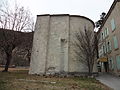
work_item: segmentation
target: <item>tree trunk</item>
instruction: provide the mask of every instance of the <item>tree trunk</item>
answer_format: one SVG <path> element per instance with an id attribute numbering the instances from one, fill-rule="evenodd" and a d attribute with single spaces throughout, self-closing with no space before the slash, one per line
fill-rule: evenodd
<path id="1" fill-rule="evenodd" d="M 92 72 L 93 68 L 92 65 L 89 65 L 88 69 L 89 69 L 88 75 L 91 76 L 92 76 Z"/>
<path id="2" fill-rule="evenodd" d="M 29 65 L 30 63 L 30 59 L 32 58 L 28 57 Z"/>
<path id="3" fill-rule="evenodd" d="M 10 63 L 12 55 L 11 54 L 7 54 L 7 58 L 6 61 L 7 59 L 5 66 L 5 70 L 4 68 L 3 72 L 8 72 L 8 70 Z"/>
<path id="4" fill-rule="evenodd" d="M 92 76 L 92 73 L 90 68 L 89 66 L 89 70 L 88 75 L 91 76 Z"/>

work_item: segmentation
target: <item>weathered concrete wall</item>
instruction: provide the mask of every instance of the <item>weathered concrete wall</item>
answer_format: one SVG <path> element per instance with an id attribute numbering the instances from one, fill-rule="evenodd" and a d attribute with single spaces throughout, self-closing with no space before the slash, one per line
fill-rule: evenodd
<path id="1" fill-rule="evenodd" d="M 34 38 L 33 46 L 33 50 L 31 58 L 31 62 L 29 74 L 43 74 L 52 73 L 50 74 L 56 73 L 73 72 L 86 72 L 87 70 L 86 66 L 75 59 L 73 48 L 74 48 L 72 44 L 70 44 L 74 41 L 75 37 L 74 38 L 75 33 L 79 31 L 80 30 L 84 30 L 84 27 L 88 28 L 89 27 L 93 27 L 92 29 L 93 31 L 94 26 L 93 22 L 87 18 L 86 17 L 78 16 L 73 16 L 67 14 L 63 15 L 41 15 L 37 17 L 37 22 L 36 22 Z"/>
<path id="2" fill-rule="evenodd" d="M 51 16 L 50 19 L 50 29 L 49 36 L 48 49 L 47 64 L 47 71 L 49 72 L 51 71 L 54 72 L 52 71 L 57 72 L 61 72 L 68 71 L 68 43 L 69 35 L 68 37 L 69 33 L 69 16 Z"/>
<path id="3" fill-rule="evenodd" d="M 37 17 L 37 19 L 35 29 L 33 44 L 31 59 L 30 68 L 29 73 L 32 74 L 41 74 L 45 73 L 46 62 L 47 44 L 48 39 L 49 25 L 49 16 L 40 16 L 42 17 Z"/>
<path id="4" fill-rule="evenodd" d="M 71 16 L 70 19 L 70 37 L 69 52 L 69 72 L 87 72 L 88 70 L 87 66 L 76 59 L 76 55 L 74 49 L 75 51 L 75 46 L 73 45 L 75 40 L 76 40 L 76 36 L 75 36 L 77 32 L 82 31 L 86 28 L 87 30 L 87 28 L 91 28 L 91 30 L 94 30 L 94 26 L 92 22 L 91 24 L 91 21 L 87 20 L 89 19 L 78 17 L 80 16 Z"/>

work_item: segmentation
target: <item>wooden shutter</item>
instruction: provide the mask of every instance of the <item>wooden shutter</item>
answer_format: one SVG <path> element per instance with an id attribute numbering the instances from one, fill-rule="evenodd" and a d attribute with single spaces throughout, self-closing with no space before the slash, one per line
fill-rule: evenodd
<path id="1" fill-rule="evenodd" d="M 115 24 L 115 20 L 113 18 L 111 21 L 111 25 L 112 31 L 114 31 L 116 27 Z"/>
<path id="2" fill-rule="evenodd" d="M 116 36 L 113 37 L 114 44 L 114 48 L 117 49 L 118 47 L 118 41 Z"/>
<path id="3" fill-rule="evenodd" d="M 118 70 L 120 70 L 120 56 L 116 56 L 117 66 Z"/>

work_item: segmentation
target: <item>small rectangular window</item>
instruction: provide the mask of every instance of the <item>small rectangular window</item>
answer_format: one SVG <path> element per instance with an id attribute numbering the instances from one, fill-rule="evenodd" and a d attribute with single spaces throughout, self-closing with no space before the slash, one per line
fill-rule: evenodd
<path id="1" fill-rule="evenodd" d="M 115 20 L 113 18 L 111 21 L 111 25 L 112 31 L 114 31 L 116 27 L 115 24 Z"/>

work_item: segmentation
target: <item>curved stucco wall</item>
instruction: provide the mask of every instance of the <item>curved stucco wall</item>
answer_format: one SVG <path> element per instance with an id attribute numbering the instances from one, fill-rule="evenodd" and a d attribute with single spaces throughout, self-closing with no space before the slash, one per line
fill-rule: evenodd
<path id="1" fill-rule="evenodd" d="M 89 19 L 85 17 L 72 15 L 65 14 L 67 15 L 39 15 L 37 18 L 37 19 L 35 27 L 35 31 L 34 36 L 32 53 L 31 58 L 30 68 L 29 73 L 32 74 L 42 74 L 49 73 L 72 72 L 84 72 L 87 70 L 86 66 L 82 65 L 79 61 L 75 60 L 73 49 L 72 50 L 73 45 L 71 44 L 74 39 L 74 34 L 80 30 L 84 30 L 84 27 L 88 28 L 89 27 L 95 28 L 93 22 Z"/>
<path id="2" fill-rule="evenodd" d="M 74 49 L 75 51 L 75 46 L 73 44 L 76 39 L 76 38 L 75 34 L 80 31 L 84 31 L 85 28 L 89 30 L 92 30 L 94 34 L 94 25 L 90 20 L 83 17 L 75 16 L 71 16 L 70 19 L 70 30 L 69 35 L 70 39 L 69 48 L 69 72 L 87 72 L 88 71 L 87 66 L 76 59 L 76 55 Z"/>

